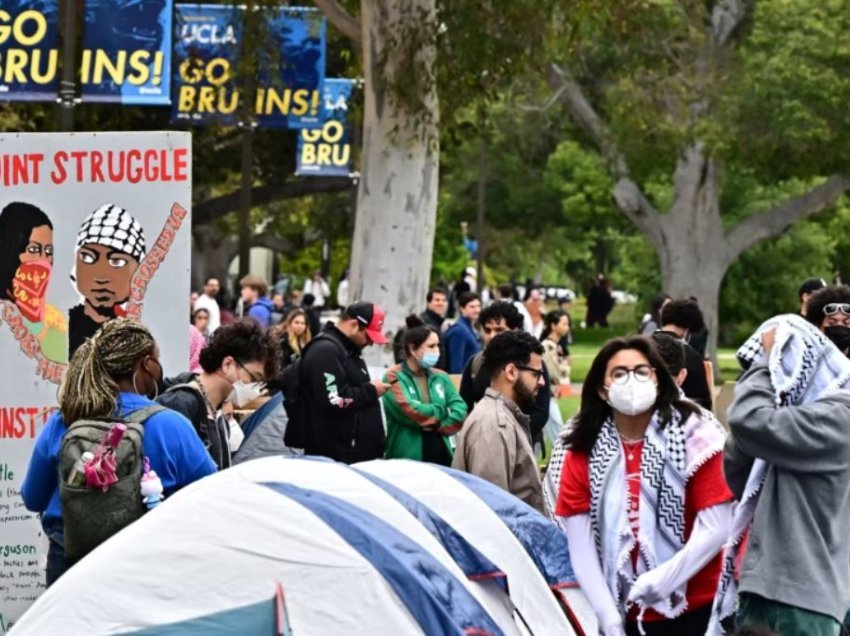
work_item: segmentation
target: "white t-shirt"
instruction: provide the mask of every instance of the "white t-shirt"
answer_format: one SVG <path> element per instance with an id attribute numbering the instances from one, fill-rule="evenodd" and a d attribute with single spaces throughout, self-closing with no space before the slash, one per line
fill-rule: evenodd
<path id="1" fill-rule="evenodd" d="M 210 297 L 203 293 L 196 301 L 193 308 L 194 312 L 200 309 L 206 309 L 209 314 L 209 324 L 208 331 L 210 335 L 220 326 L 220 309 L 215 299 Z"/>

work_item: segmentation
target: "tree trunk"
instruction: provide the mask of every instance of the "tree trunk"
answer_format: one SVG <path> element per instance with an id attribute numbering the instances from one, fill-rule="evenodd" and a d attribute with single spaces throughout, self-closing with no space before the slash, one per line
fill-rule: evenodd
<path id="1" fill-rule="evenodd" d="M 707 352 L 716 362 L 716 349 L 719 325 L 718 314 L 720 285 L 731 262 L 726 248 L 724 230 L 720 214 L 718 194 L 718 171 L 714 160 L 705 156 L 703 146 L 697 143 L 685 150 L 677 164 L 674 179 L 675 194 L 670 210 L 658 219 L 660 232 L 660 245 L 656 245 L 661 270 L 663 290 L 675 298 L 696 297 L 702 310 L 709 333 Z"/>
<path id="2" fill-rule="evenodd" d="M 375 302 L 386 311 L 385 332 L 393 332 L 403 325 L 406 314 L 422 311 L 429 283 L 436 219 L 439 150 L 438 139 L 438 103 L 433 81 L 419 79 L 421 105 L 417 108 L 399 101 L 387 79 L 398 76 L 407 35 L 435 28 L 435 0 L 362 0 L 362 12 L 365 94 L 361 180 L 359 185 L 357 214 L 352 245 L 350 280 L 351 299 Z M 416 69 L 434 74 L 435 47 L 426 44 L 418 48 Z M 390 360 L 390 351 L 367 351 L 370 364 L 380 364 Z"/>
<path id="3" fill-rule="evenodd" d="M 209 277 L 213 276 L 219 279 L 222 285 L 226 284 L 227 274 L 231 259 L 238 251 L 238 245 L 233 237 L 223 235 L 214 224 L 202 224 L 193 227 L 193 245 L 191 263 L 191 276 L 192 290 L 200 290 L 205 280 Z"/>

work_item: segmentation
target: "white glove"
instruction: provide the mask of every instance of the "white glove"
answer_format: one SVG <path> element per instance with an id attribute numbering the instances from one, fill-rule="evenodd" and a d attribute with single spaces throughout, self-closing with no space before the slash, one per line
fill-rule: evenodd
<path id="1" fill-rule="evenodd" d="M 732 503 L 728 502 L 705 509 L 698 513 L 690 536 L 684 547 L 669 560 L 650 571 L 640 575 L 632 585 L 628 597 L 628 602 L 635 603 L 642 607 L 648 607 L 667 601 L 672 593 L 683 586 L 706 566 L 720 551 L 729 533 L 732 515 Z"/>

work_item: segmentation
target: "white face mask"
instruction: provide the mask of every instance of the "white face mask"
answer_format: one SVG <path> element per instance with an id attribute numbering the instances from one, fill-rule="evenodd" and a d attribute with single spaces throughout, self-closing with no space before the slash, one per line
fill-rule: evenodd
<path id="1" fill-rule="evenodd" d="M 634 416 L 644 413 L 651 409 L 657 398 L 657 384 L 652 381 L 639 381 L 631 374 L 624 384 L 612 384 L 607 388 L 608 394 L 608 402 L 613 409 L 625 415 Z"/>
<path id="2" fill-rule="evenodd" d="M 263 386 L 262 382 L 245 383 L 240 380 L 233 384 L 233 388 L 227 399 L 231 403 L 238 408 L 242 408 L 256 399 L 262 394 Z"/>
<path id="3" fill-rule="evenodd" d="M 231 453 L 235 453 L 239 448 L 245 437 L 241 427 L 235 419 L 229 417 L 228 421 L 229 427 L 229 448 Z"/>

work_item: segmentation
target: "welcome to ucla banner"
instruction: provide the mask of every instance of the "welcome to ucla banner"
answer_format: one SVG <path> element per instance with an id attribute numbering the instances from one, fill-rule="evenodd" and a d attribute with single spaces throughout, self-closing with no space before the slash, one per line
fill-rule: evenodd
<path id="1" fill-rule="evenodd" d="M 54 101 L 58 90 L 58 29 L 59 15 L 58 0 L 1 0 L 0 5 L 0 100 L 13 101 Z"/>
<path id="2" fill-rule="evenodd" d="M 239 119 L 239 94 L 235 81 L 235 75 L 241 54 L 243 9 L 235 6 L 177 4 L 175 11 L 175 18 L 177 38 L 174 46 L 172 117 L 173 121 L 200 124 L 236 125 Z"/>
<path id="3" fill-rule="evenodd" d="M 141 105 L 168 105 L 170 101 L 170 75 L 172 40 L 172 0 L 85 0 L 83 47 L 80 72 L 82 101 L 107 102 Z"/>
<path id="4" fill-rule="evenodd" d="M 239 122 L 241 89 L 238 73 L 239 61 L 244 50 L 243 35 L 244 8 L 219 5 L 189 5 L 177 4 L 175 14 L 177 38 L 172 72 L 173 78 L 172 117 L 175 122 L 209 125 L 233 125 Z M 259 65 L 256 81 L 256 97 L 253 110 L 259 126 L 298 128 L 318 125 L 322 120 L 321 93 L 325 72 L 326 22 L 321 13 L 313 9 L 287 7 L 276 10 L 266 24 L 269 44 L 258 51 Z"/>
<path id="5" fill-rule="evenodd" d="M 351 172 L 351 136 L 348 121 L 348 113 L 355 82 L 349 79 L 326 79 L 323 88 L 323 108 L 325 119 L 321 128 L 303 129 L 299 132 L 297 151 L 296 174 L 303 176 L 348 176 Z"/>

